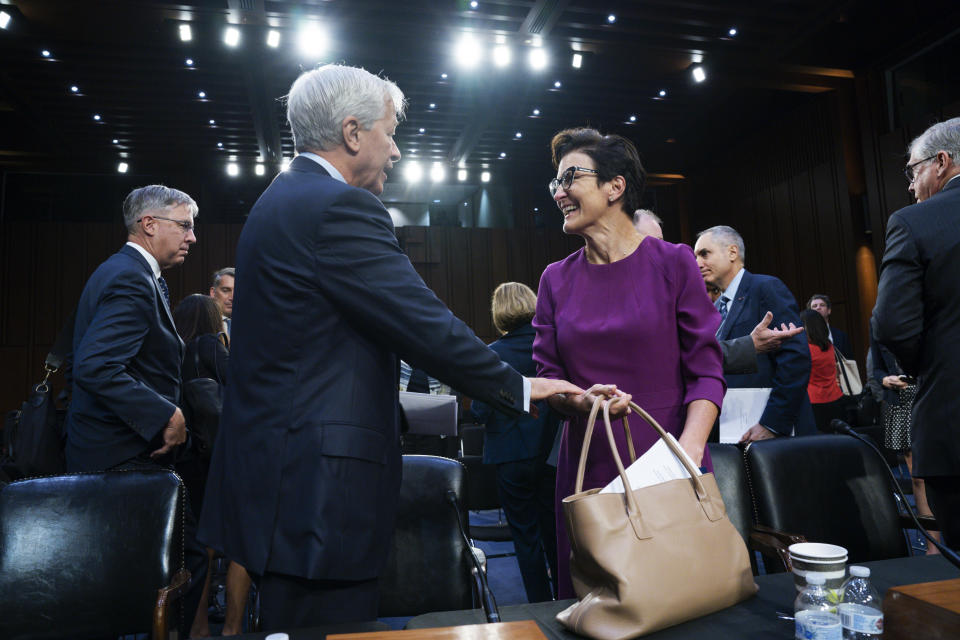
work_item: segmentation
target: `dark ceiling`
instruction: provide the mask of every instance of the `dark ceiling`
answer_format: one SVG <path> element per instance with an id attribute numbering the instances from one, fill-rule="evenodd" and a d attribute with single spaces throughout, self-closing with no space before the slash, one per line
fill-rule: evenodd
<path id="1" fill-rule="evenodd" d="M 629 136 L 643 153 L 647 167 L 664 181 L 695 168 L 710 151 L 743 134 L 744 128 L 787 110 L 812 95 L 852 82 L 853 73 L 877 66 L 938 33 L 945 34 L 960 25 L 960 2 L 639 0 L 634 2 L 586 0 L 480 0 L 475 8 L 460 0 L 313 0 L 302 2 L 243 0 L 158 1 L 0 0 L 0 9 L 12 17 L 0 37 L 0 171 L 51 169 L 109 173 L 123 160 L 137 171 L 221 171 L 234 157 L 243 175 L 252 175 L 258 159 L 265 161 L 267 177 L 294 154 L 281 99 L 300 70 L 334 60 L 380 72 L 397 82 L 409 99 L 407 118 L 397 131 L 403 159 L 445 163 L 448 181 L 454 181 L 457 166 L 467 166 L 473 179 L 484 167 L 496 174 L 541 168 L 549 176 L 548 142 L 554 131 L 584 123 Z M 297 52 L 297 31 L 306 21 L 323 26 L 330 38 L 327 53 L 318 59 Z M 459 68 L 451 56 L 455 44 L 466 31 L 482 44 L 488 56 L 473 70 Z M 547 70 L 530 71 L 525 57 L 538 37 L 550 57 Z M 512 48 L 514 63 L 503 70 L 490 63 L 489 50 L 498 40 Z M 701 59 L 708 79 L 699 85 L 690 78 L 693 61 Z M 225 46 L 222 33 L 231 24 L 240 30 L 239 45 Z M 280 46 L 274 49 L 264 43 L 269 28 L 280 32 Z M 191 26 L 192 40 L 184 43 L 178 33 L 183 23 Z M 581 69 L 570 66 L 575 51 L 584 55 Z"/>

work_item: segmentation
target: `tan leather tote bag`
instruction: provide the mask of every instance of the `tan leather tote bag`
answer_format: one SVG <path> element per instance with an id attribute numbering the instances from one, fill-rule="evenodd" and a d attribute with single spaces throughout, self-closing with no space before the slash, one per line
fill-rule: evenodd
<path id="1" fill-rule="evenodd" d="M 644 410 L 631 401 L 630 407 L 657 431 L 692 476 L 622 493 L 599 493 L 600 489 L 582 490 L 587 455 L 598 410 L 603 404 L 604 422 L 609 446 L 625 488 L 630 486 L 615 444 L 609 413 L 609 400 L 597 399 L 589 416 L 576 479 L 576 492 L 562 501 L 568 537 L 571 545 L 571 578 L 579 601 L 557 615 L 557 620 L 573 632 L 600 640 L 619 640 L 637 637 L 729 607 L 752 596 L 756 592 L 745 542 L 729 520 L 713 474 L 700 475 L 660 425 Z M 632 442 L 627 418 L 622 419 L 628 442 Z"/>

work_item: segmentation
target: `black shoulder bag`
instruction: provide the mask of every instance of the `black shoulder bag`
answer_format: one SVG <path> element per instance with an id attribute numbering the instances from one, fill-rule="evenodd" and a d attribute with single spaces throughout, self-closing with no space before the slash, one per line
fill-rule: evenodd
<path id="1" fill-rule="evenodd" d="M 216 365 L 217 355 L 216 344 L 212 344 L 213 352 L 213 371 L 216 379 L 201 376 L 199 351 L 202 343 L 199 335 L 196 340 L 193 361 L 196 377 L 184 383 L 182 389 L 188 427 L 193 435 L 193 450 L 200 459 L 209 460 L 217 434 L 222 406 L 222 385 Z"/>

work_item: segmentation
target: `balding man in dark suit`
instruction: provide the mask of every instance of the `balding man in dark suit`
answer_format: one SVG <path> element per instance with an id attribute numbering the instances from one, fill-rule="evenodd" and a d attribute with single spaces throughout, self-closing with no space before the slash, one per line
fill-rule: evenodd
<path id="1" fill-rule="evenodd" d="M 957 276 L 960 243 L 960 117 L 932 126 L 911 143 L 906 173 L 917 202 L 892 214 L 887 223 L 886 247 L 882 263 L 877 302 L 873 313 L 872 326 L 876 340 L 894 354 L 905 372 L 918 378 L 918 388 L 913 407 L 912 422 L 913 474 L 925 480 L 927 499 L 949 545 L 960 545 L 960 416 L 957 399 L 960 395 L 960 280 Z"/>

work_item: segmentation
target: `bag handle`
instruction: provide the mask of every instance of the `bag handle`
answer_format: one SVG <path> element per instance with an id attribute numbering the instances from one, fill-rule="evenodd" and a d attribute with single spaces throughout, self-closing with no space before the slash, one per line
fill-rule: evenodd
<path id="1" fill-rule="evenodd" d="M 852 388 L 846 370 L 845 364 L 839 351 L 834 347 L 835 360 L 838 373 L 838 384 L 842 385 L 846 384 L 846 391 L 842 390 L 846 395 Z M 842 375 L 842 384 L 839 379 Z"/>
<path id="2" fill-rule="evenodd" d="M 642 539 L 650 536 L 646 531 L 641 518 L 641 514 L 616 446 L 609 415 L 609 400 L 602 397 L 596 397 L 590 413 L 580 457 L 575 486 L 575 493 L 580 493 L 583 489 L 583 481 L 587 455 L 597 415 L 602 405 L 604 412 L 604 424 L 611 453 L 623 484 L 628 516 L 638 537 Z M 724 516 L 724 508 L 714 504 L 706 489 L 698 470 L 684 453 L 674 439 L 667 437 L 667 433 L 650 414 L 631 400 L 629 407 L 654 429 L 670 450 L 688 472 L 699 502 L 709 520 L 716 521 Z M 623 422 L 628 441 L 632 441 L 628 421 L 624 415 Z"/>

